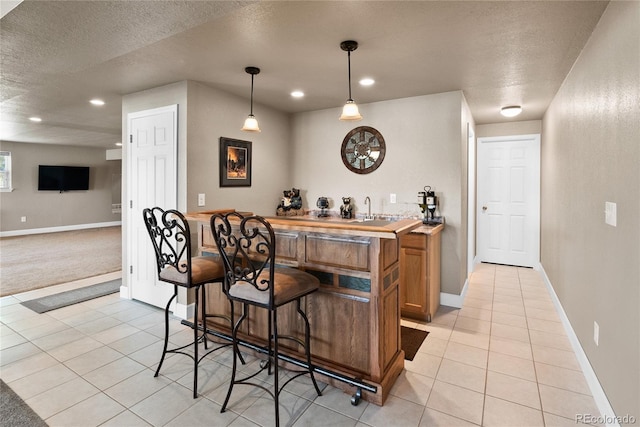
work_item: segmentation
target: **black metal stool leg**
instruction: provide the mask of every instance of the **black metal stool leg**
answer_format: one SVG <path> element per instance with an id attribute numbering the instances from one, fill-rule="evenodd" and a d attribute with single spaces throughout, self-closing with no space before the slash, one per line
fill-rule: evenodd
<path id="1" fill-rule="evenodd" d="M 243 304 L 243 313 L 233 327 L 232 332 L 233 354 L 232 369 L 232 373 L 228 391 L 227 395 L 223 404 L 221 408 L 221 413 L 225 412 L 228 403 L 232 392 L 233 387 L 236 381 L 237 363 L 236 355 L 240 354 L 238 346 L 237 333 L 238 330 L 242 321 L 246 318 L 248 309 L 247 304 Z"/>
<path id="2" fill-rule="evenodd" d="M 267 370 L 268 375 L 271 375 L 272 369 L 272 359 L 271 359 L 273 352 L 272 342 L 273 334 L 273 318 L 271 312 L 269 312 L 268 321 L 268 356 L 267 361 L 268 367 L 267 365 L 268 372 Z"/>
<path id="3" fill-rule="evenodd" d="M 230 325 L 233 332 L 234 324 L 234 320 L 235 312 L 234 305 L 233 301 L 229 300 L 230 304 Z M 246 363 L 241 353 L 238 348 L 237 353 L 237 355 L 242 365 L 245 365 Z M 234 353 L 236 352 L 236 348 L 233 348 Z"/>
<path id="4" fill-rule="evenodd" d="M 303 319 L 305 324 L 305 350 L 307 362 L 308 367 L 310 376 L 318 396 L 321 396 L 322 394 L 320 390 L 316 381 L 311 361 L 310 342 L 310 326 L 308 318 L 305 313 L 301 308 L 301 302 L 299 298 L 297 301 L 297 310 Z"/>
<path id="5" fill-rule="evenodd" d="M 201 309 L 202 323 L 204 334 L 203 332 L 203 337 L 204 349 L 207 350 L 208 348 L 208 340 L 206 330 L 207 330 L 206 319 L 206 284 L 201 285 L 202 292 Z"/>
<path id="6" fill-rule="evenodd" d="M 198 368 L 199 359 L 198 354 L 198 346 L 199 342 L 198 331 L 198 320 L 197 322 L 198 314 L 198 295 L 199 287 L 196 287 L 195 292 L 194 322 L 194 374 L 193 395 L 194 399 L 197 398 L 197 390 Z"/>
<path id="7" fill-rule="evenodd" d="M 274 391 L 275 411 L 275 415 L 276 427 L 279 427 L 279 394 L 280 394 L 278 377 L 279 373 L 278 366 L 278 355 L 279 349 L 278 342 L 277 319 L 277 309 L 274 308 L 271 312 L 270 317 L 272 316 L 273 320 L 273 354 L 270 353 L 270 357 L 272 357 L 273 364 L 274 378 Z M 271 340 L 271 335 L 268 339 Z"/>
<path id="8" fill-rule="evenodd" d="M 156 371 L 153 377 L 157 377 L 165 358 L 167 351 L 168 344 L 169 326 L 169 308 L 172 302 L 177 296 L 177 287 L 178 286 L 174 285 L 174 293 L 167 304 L 165 310 L 165 332 L 164 345 L 162 355 Z"/>

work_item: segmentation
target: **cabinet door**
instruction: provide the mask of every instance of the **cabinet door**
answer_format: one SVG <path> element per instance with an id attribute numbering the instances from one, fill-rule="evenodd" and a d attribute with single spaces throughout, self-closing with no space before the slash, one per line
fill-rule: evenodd
<path id="1" fill-rule="evenodd" d="M 401 268 L 400 272 L 401 294 L 401 307 L 403 311 L 418 313 L 426 313 L 427 309 L 426 267 L 427 265 L 427 254 L 425 250 L 405 247 L 401 247 Z"/>

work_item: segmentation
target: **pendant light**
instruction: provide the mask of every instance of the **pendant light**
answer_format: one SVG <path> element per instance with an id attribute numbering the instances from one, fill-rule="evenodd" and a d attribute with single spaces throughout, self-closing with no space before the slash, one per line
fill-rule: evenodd
<path id="1" fill-rule="evenodd" d="M 339 119 L 343 121 L 355 121 L 363 119 L 359 112 L 357 105 L 352 98 L 351 91 L 351 81 L 350 60 L 350 56 L 351 52 L 357 49 L 358 45 L 357 41 L 348 40 L 343 42 L 339 45 L 343 51 L 347 51 L 348 55 L 348 73 L 349 93 L 349 97 L 346 102 L 343 108 L 342 114 Z"/>
<path id="2" fill-rule="evenodd" d="M 245 72 L 251 75 L 251 100 L 250 113 L 248 117 L 247 117 L 241 130 L 249 132 L 260 132 L 259 126 L 257 120 L 253 114 L 253 98 L 254 80 L 254 76 L 260 73 L 260 69 L 256 67 L 246 67 Z"/>

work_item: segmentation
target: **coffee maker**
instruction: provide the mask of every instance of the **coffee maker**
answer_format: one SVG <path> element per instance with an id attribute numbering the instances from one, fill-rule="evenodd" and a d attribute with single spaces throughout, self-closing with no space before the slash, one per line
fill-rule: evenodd
<path id="1" fill-rule="evenodd" d="M 424 216 L 423 223 L 428 224 L 437 224 L 442 223 L 442 217 L 435 217 L 435 211 L 436 211 L 438 202 L 437 197 L 431 187 L 431 186 L 424 186 L 424 191 L 419 192 L 418 195 L 419 205 Z"/>

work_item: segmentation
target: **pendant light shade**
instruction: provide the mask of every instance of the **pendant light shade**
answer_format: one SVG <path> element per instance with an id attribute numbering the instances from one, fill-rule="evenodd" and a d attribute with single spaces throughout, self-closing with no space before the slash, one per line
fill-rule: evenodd
<path id="1" fill-rule="evenodd" d="M 339 119 L 343 121 L 354 121 L 361 120 L 362 116 L 360 115 L 358 107 L 356 103 L 352 99 L 348 99 L 344 106 L 343 105 L 343 110 L 341 115 Z"/>
<path id="2" fill-rule="evenodd" d="M 250 113 L 248 117 L 247 117 L 241 130 L 248 132 L 261 132 L 257 120 L 253 114 L 253 100 L 254 80 L 254 76 L 260 73 L 260 69 L 256 67 L 246 67 L 245 72 L 251 75 L 251 96 Z"/>
<path id="3" fill-rule="evenodd" d="M 350 60 L 350 56 L 351 52 L 357 49 L 358 45 L 357 41 L 347 40 L 349 41 L 344 41 L 340 44 L 341 50 L 347 51 L 348 55 L 348 74 L 349 96 L 343 108 L 342 114 L 339 119 L 343 121 L 356 121 L 362 119 L 357 105 L 352 98 L 351 91 L 351 81 Z"/>
<path id="4" fill-rule="evenodd" d="M 244 124 L 241 130 L 249 132 L 260 132 L 259 126 L 257 120 L 254 115 L 250 114 L 245 120 Z"/>

